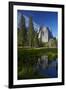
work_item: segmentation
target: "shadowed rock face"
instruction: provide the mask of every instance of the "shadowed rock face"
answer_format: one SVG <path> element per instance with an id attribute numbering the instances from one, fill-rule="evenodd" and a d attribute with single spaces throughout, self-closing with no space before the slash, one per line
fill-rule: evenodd
<path id="1" fill-rule="evenodd" d="M 42 27 L 41 29 L 40 27 L 38 38 L 41 39 L 42 42 L 48 42 L 49 40 L 49 39 L 53 38 L 52 32 L 50 31 L 48 27 Z"/>

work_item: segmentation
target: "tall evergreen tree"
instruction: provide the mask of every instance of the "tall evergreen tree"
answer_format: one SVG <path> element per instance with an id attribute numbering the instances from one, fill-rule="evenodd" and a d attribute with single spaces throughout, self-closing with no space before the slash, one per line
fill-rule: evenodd
<path id="1" fill-rule="evenodd" d="M 26 38 L 27 34 L 25 23 L 25 19 L 23 15 L 21 17 L 21 27 L 19 35 L 19 38 L 21 46 L 25 46 L 26 44 L 27 36 Z"/>
<path id="2" fill-rule="evenodd" d="M 35 42 L 33 42 L 34 36 L 34 29 L 33 24 L 32 17 L 30 17 L 29 21 L 29 25 L 28 38 L 29 46 L 32 47 L 33 47 L 33 43 Z"/>
<path id="3" fill-rule="evenodd" d="M 34 47 L 38 47 L 39 45 L 38 35 L 36 31 L 35 33 L 34 40 Z"/>

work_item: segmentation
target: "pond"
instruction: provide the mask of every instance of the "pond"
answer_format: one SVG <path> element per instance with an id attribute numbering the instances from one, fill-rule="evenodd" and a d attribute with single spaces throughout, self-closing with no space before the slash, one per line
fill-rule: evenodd
<path id="1" fill-rule="evenodd" d="M 22 55 L 18 58 L 18 80 L 25 79 L 33 79 L 48 78 L 56 78 L 58 75 L 58 62 L 57 55 L 55 54 L 53 54 L 49 56 L 49 54 L 47 54 L 43 53 L 39 55 L 40 54 L 37 55 L 33 53 L 34 54 L 28 54 L 27 56 L 25 52 L 24 54 L 20 54 Z"/>

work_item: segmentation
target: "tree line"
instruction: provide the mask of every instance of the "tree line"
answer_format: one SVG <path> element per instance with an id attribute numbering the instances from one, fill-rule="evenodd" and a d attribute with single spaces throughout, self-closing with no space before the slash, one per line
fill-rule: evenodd
<path id="1" fill-rule="evenodd" d="M 25 46 L 32 47 L 38 47 L 39 46 L 38 33 L 34 30 L 33 21 L 31 15 L 29 18 L 29 23 L 28 21 L 29 25 L 28 29 L 27 31 L 25 19 L 23 15 L 21 17 L 21 22 L 20 23 L 21 27 L 18 31 L 18 46 L 27 47 Z"/>

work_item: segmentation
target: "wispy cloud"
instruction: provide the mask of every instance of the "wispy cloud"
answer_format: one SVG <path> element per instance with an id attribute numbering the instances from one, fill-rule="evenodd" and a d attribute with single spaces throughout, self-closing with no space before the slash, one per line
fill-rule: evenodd
<path id="1" fill-rule="evenodd" d="M 34 30 L 38 32 L 40 27 L 35 21 L 33 21 L 34 29 Z M 25 15 L 23 15 L 25 19 L 25 23 L 27 28 L 29 27 L 29 17 L 28 17 Z M 20 27 L 21 15 L 21 13 L 18 13 L 18 17 L 17 18 L 18 22 L 17 23 L 19 29 Z"/>
<path id="2" fill-rule="evenodd" d="M 24 15 L 25 20 L 26 24 L 26 27 L 29 27 L 29 18 L 28 17 Z"/>
<path id="3" fill-rule="evenodd" d="M 34 28 L 38 33 L 39 31 L 40 26 L 36 23 L 34 22 L 33 22 L 34 26 Z"/>

